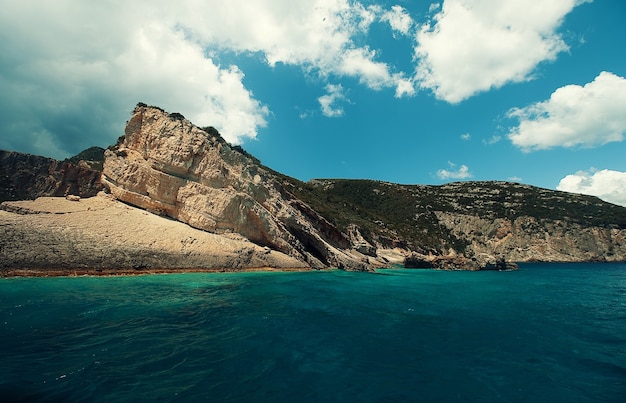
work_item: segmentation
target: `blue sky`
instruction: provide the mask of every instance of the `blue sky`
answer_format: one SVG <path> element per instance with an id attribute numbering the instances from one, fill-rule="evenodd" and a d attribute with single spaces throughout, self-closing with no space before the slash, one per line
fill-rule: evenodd
<path id="1" fill-rule="evenodd" d="M 239 144 L 271 168 L 305 181 L 314 178 L 367 178 L 407 184 L 439 184 L 460 180 L 508 180 L 549 188 L 597 195 L 611 202 L 626 205 L 626 24 L 626 2 L 619 0 L 558 0 L 530 2 L 526 0 L 365 1 L 331 0 L 183 1 L 44 1 L 5 1 L 0 19 L 0 39 L 3 44 L 0 68 L 0 148 L 64 158 L 92 145 L 107 146 L 115 142 L 137 101 L 181 113 L 200 126 L 213 125 L 232 143 Z"/>

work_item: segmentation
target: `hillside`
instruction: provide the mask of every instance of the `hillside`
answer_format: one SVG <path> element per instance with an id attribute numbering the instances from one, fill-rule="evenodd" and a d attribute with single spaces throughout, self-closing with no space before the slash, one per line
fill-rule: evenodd
<path id="1" fill-rule="evenodd" d="M 389 239 L 401 239 L 411 248 L 423 248 L 440 252 L 450 248 L 463 252 L 471 244 L 470 233 L 458 238 L 458 232 L 446 225 L 443 216 L 476 217 L 488 222 L 505 221 L 512 222 L 525 217 L 531 217 L 539 223 L 552 223 L 559 222 L 568 227 L 594 228 L 622 230 L 626 228 L 626 208 L 605 202 L 596 197 L 550 190 L 516 183 L 504 182 L 458 182 L 438 186 L 404 185 L 368 180 L 323 180 L 319 179 L 305 184 L 292 182 L 292 192 L 345 231 L 352 224 L 358 224 L 362 231 L 378 243 L 383 244 Z M 481 233 L 481 228 L 476 227 L 474 233 Z"/>

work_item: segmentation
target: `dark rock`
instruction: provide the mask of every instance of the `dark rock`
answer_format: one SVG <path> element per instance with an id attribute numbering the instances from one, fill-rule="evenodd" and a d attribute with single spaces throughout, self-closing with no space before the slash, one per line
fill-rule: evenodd
<path id="1" fill-rule="evenodd" d="M 64 196 L 70 194 L 82 197 L 93 197 L 103 188 L 100 179 L 100 172 L 81 164 L 75 164 L 67 161 L 63 162 L 49 158 L 22 153 L 0 150 L 0 201 L 34 199 L 41 196 Z"/>

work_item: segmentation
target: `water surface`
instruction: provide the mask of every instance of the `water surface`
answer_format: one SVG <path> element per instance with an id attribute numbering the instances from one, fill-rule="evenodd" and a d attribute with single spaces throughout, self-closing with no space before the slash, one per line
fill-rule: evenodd
<path id="1" fill-rule="evenodd" d="M 269 273 L 201 273 L 128 277 L 20 278 L 0 279 L 0 395 L 10 400 L 73 401 L 309 401 L 351 401 L 374 402 L 417 401 L 622 401 L 626 393 L 626 264 L 524 264 L 516 272 L 446 272 L 427 270 L 383 270 L 376 273 L 321 272 Z"/>

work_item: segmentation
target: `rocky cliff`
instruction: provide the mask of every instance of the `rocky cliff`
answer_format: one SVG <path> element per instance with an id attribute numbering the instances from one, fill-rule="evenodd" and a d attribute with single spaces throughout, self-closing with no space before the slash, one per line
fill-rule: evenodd
<path id="1" fill-rule="evenodd" d="M 179 241 L 165 253 L 159 253 L 165 244 L 150 242 L 160 237 L 139 221 L 132 225 L 140 225 L 148 244 L 139 236 L 110 244 L 111 234 L 117 231 L 124 232 L 123 225 L 104 234 L 94 229 L 51 233 L 50 237 L 71 249 L 87 230 L 91 236 L 85 246 L 77 249 L 77 258 L 89 256 L 84 262 L 96 265 L 90 257 L 97 256 L 106 260 L 104 251 L 88 245 L 100 243 L 119 253 L 121 267 L 202 267 L 251 268 L 255 267 L 312 268 L 338 267 L 349 270 L 368 270 L 402 263 L 405 267 L 478 270 L 482 269 L 505 270 L 516 268 L 511 262 L 539 261 L 560 262 L 595 261 L 626 261 L 626 208 L 604 202 L 594 197 L 560 192 L 507 182 L 461 182 L 438 186 L 404 185 L 368 180 L 320 179 L 306 183 L 282 175 L 264 166 L 240 147 L 227 144 L 214 128 L 198 128 L 178 113 L 168 113 L 159 108 L 138 104 L 117 144 L 105 151 L 102 175 L 92 170 L 99 164 L 62 162 L 14 153 L 0 153 L 0 178 L 5 199 L 30 198 L 40 195 L 76 194 L 88 197 L 103 185 L 114 198 L 152 213 L 149 217 L 163 216 L 175 219 L 222 241 L 208 242 L 192 255 L 178 254 Z M 0 213 L 3 245 L 6 261 L 15 266 L 19 256 L 30 256 L 20 264 L 37 264 L 36 257 L 18 251 L 28 248 L 27 244 L 47 244 L 43 241 L 32 241 L 29 231 L 36 231 L 36 239 L 46 239 L 51 215 L 32 214 L 22 205 L 3 203 Z M 83 222 L 96 214 L 88 209 L 79 214 L 65 215 Z M 28 227 L 33 216 L 41 220 L 40 226 Z M 225 239 L 235 239 L 246 244 L 234 245 Z M 63 266 L 63 261 L 49 257 L 56 264 Z M 63 227 L 62 219 L 51 228 Z M 98 219 L 108 221 L 101 213 Z M 104 227 L 92 221 L 95 228 Z"/>
<path id="2" fill-rule="evenodd" d="M 0 202 L 7 200 L 15 200 L 34 199 L 41 196 L 64 196 L 69 194 L 84 197 L 90 197 L 95 195 L 102 189 L 99 170 L 91 168 L 86 161 L 76 158 L 75 163 L 68 161 L 60 161 L 49 158 L 27 154 L 0 150 Z"/>
<path id="3" fill-rule="evenodd" d="M 263 167 L 253 158 L 241 150 L 228 145 L 214 129 L 200 129 L 179 114 L 169 114 L 158 108 L 138 105 L 127 125 L 125 134 L 116 145 L 106 151 L 102 181 L 116 198 L 154 213 L 171 217 L 193 227 L 218 234 L 239 233 L 254 243 L 279 251 L 302 261 L 314 268 L 337 267 L 354 270 L 364 270 L 383 262 L 367 256 L 352 246 L 349 237 L 308 206 L 285 189 L 283 177 Z"/>
<path id="4" fill-rule="evenodd" d="M 601 261 L 626 261 L 626 208 L 604 202 L 596 197 L 549 190 L 521 184 L 504 182 L 460 182 L 438 186 L 404 185 L 364 180 L 315 180 L 295 192 L 342 229 L 357 224 L 369 243 L 378 247 L 394 246 L 423 255 L 444 256 L 461 255 L 480 259 L 487 256 L 490 265 L 494 265 L 493 257 L 503 257 L 508 261 L 522 262 L 531 261 L 562 262 Z M 421 267 L 429 264 L 410 257 L 409 264 Z"/>

